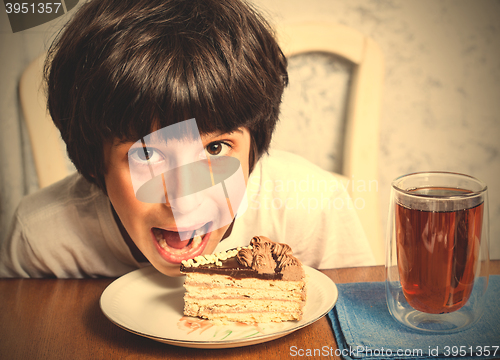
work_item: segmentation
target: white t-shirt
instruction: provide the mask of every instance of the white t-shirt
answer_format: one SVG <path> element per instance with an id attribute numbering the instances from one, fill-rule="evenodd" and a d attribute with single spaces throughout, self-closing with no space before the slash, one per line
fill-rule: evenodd
<path id="1" fill-rule="evenodd" d="M 217 246 L 216 252 L 248 244 L 254 235 L 264 235 L 275 241 L 289 244 L 298 258 L 306 265 L 319 269 L 373 265 L 374 259 L 351 200 L 336 177 L 298 156 L 276 150 L 269 156 L 264 156 L 257 164 L 249 179 L 247 189 L 247 208 L 235 221 L 231 235 Z M 17 209 L 9 235 L 0 248 L 0 277 L 48 277 L 69 278 L 92 277 L 116 277 L 146 265 L 136 261 L 124 240 L 113 217 L 109 199 L 95 185 L 91 184 L 78 174 L 74 174 L 61 181 L 24 198 Z"/>

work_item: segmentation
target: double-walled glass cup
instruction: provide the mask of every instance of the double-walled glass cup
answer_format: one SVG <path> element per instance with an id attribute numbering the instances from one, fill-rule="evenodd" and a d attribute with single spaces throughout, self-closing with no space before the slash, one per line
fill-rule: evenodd
<path id="1" fill-rule="evenodd" d="M 386 294 L 389 311 L 397 321 L 414 329 L 430 332 L 450 332 L 464 329 L 479 319 L 482 315 L 488 283 L 489 249 L 488 204 L 486 184 L 472 177 L 461 174 L 445 172 L 425 172 L 401 176 L 392 182 L 386 246 Z"/>

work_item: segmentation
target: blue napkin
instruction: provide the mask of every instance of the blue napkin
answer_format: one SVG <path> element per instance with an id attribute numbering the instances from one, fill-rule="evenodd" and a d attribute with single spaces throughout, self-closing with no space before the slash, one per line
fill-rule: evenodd
<path id="1" fill-rule="evenodd" d="M 448 334 L 430 334 L 414 331 L 397 322 L 389 313 L 386 302 L 384 282 L 337 284 L 339 297 L 335 307 L 328 313 L 338 346 L 337 354 L 345 359 L 352 359 L 375 360 L 396 358 L 413 360 L 434 358 L 441 359 L 457 359 L 500 358 L 500 275 L 489 276 L 489 283 L 486 298 L 486 308 L 483 316 L 475 325 L 460 332 Z"/>

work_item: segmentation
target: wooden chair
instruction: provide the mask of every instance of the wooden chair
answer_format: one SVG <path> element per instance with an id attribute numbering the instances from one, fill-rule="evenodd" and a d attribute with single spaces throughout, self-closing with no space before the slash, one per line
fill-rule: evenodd
<path id="1" fill-rule="evenodd" d="M 345 92 L 347 96 L 344 113 L 340 120 L 342 125 L 335 130 L 320 113 L 311 116 L 305 121 L 301 117 L 310 116 L 296 106 L 301 102 L 295 98 L 287 98 L 286 92 L 282 108 L 283 117 L 278 126 L 273 147 L 287 150 L 308 157 L 308 152 L 311 160 L 327 170 L 341 174 L 355 205 L 378 264 L 385 263 L 384 252 L 384 243 L 380 223 L 378 189 L 379 124 L 384 66 L 383 56 L 379 47 L 373 40 L 357 31 L 343 25 L 327 23 L 282 23 L 277 26 L 278 39 L 283 50 L 290 62 L 296 57 L 309 54 L 328 54 L 350 64 L 351 74 Z M 343 135 L 340 145 L 343 149 L 336 156 L 337 165 L 326 166 L 317 159 L 320 146 L 326 133 L 338 131 Z M 309 130 L 315 135 L 307 140 L 306 134 Z M 315 113 L 314 104 L 309 106 L 308 110 Z M 320 74 L 318 81 L 324 81 L 325 74 Z M 295 86 L 290 72 L 290 87 Z M 313 97 L 317 94 L 313 93 L 305 96 Z M 331 84 L 332 88 L 339 84 Z"/>
<path id="2" fill-rule="evenodd" d="M 45 187 L 65 177 L 75 171 L 75 169 L 68 159 L 59 131 L 53 123 L 46 106 L 46 97 L 43 85 L 43 63 L 47 54 L 43 53 L 32 62 L 22 74 L 19 85 L 20 101 L 25 121 L 27 126 L 33 152 L 35 166 L 40 188 Z"/>

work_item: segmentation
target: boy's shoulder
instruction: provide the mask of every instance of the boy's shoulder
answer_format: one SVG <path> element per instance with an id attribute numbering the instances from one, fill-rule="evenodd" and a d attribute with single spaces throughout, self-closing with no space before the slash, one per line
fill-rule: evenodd
<path id="1" fill-rule="evenodd" d="M 344 176 L 339 174 L 328 171 L 322 168 L 301 156 L 290 152 L 276 149 L 271 149 L 268 154 L 262 157 L 260 163 L 260 175 L 264 177 L 269 177 L 275 179 L 287 180 L 289 181 L 294 179 L 299 180 L 304 179 L 308 181 L 327 181 L 338 182 L 340 184 L 344 182 Z"/>
<path id="2" fill-rule="evenodd" d="M 309 167 L 315 167 L 319 168 L 319 167 L 303 157 L 297 154 L 291 152 L 278 149 L 272 148 L 267 155 L 263 156 L 262 160 L 265 162 L 276 163 L 294 164 Z"/>
<path id="3" fill-rule="evenodd" d="M 75 173 L 51 185 L 26 196 L 22 199 L 17 209 L 16 214 L 26 220 L 36 220 L 65 211 L 69 206 L 82 205 L 93 201 L 98 197 L 105 196 L 97 187 L 86 180 L 78 173 Z"/>
<path id="4" fill-rule="evenodd" d="M 98 187 L 90 183 L 79 174 L 75 174 L 23 198 L 17 209 L 11 224 L 8 236 L 0 245 L 0 276 L 33 277 L 53 276 L 58 277 L 112 276 L 118 276 L 136 268 L 132 255 L 125 249 L 126 245 L 114 220 L 109 199 Z"/>

